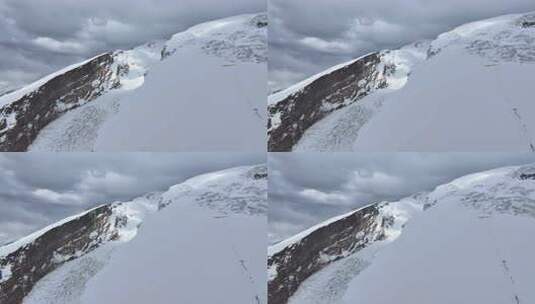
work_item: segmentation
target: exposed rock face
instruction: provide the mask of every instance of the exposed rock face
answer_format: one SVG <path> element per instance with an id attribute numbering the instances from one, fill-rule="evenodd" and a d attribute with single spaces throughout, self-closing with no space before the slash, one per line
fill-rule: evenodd
<path id="1" fill-rule="evenodd" d="M 522 180 L 526 180 L 530 179 L 531 180 L 535 180 L 535 173 L 523 173 L 521 174 L 520 174 L 519 178 Z"/>
<path id="2" fill-rule="evenodd" d="M 82 65 L 55 77 L 44 84 L 38 89 L 0 108 L 0 151 L 8 151 L 13 152 L 26 151 L 41 130 L 51 122 L 67 111 L 82 105 L 95 99 L 100 96 L 107 90 L 116 88 L 120 86 L 120 80 L 113 75 L 124 73 L 119 65 L 116 72 L 111 69 L 114 59 L 113 53 L 106 53 Z M 14 125 L 10 125 L 9 117 L 13 117 Z"/>
<path id="3" fill-rule="evenodd" d="M 250 170 L 249 172 L 249 176 L 256 180 L 266 180 L 267 182 L 268 174 L 267 166 L 263 165 L 259 166 L 257 166 Z"/>
<path id="4" fill-rule="evenodd" d="M 64 263 L 87 253 L 95 249 L 103 243 L 117 238 L 116 226 L 121 225 L 120 221 L 116 223 L 111 223 L 112 208 L 109 204 L 90 211 L 82 216 L 51 229 L 43 234 L 33 241 L 0 259 L 0 269 L 9 265 L 12 275 L 4 281 L 0 280 L 0 304 L 21 304 L 24 298 L 38 281 Z"/>
<path id="5" fill-rule="evenodd" d="M 373 53 L 339 69 L 320 77 L 300 90 L 269 106 L 268 111 L 270 118 L 268 122 L 268 150 L 274 152 L 291 151 L 292 147 L 297 143 L 307 129 L 333 111 L 346 106 L 369 94 L 373 90 L 386 87 L 388 83 L 381 76 L 387 73 L 378 69 L 381 62 L 381 53 Z M 392 68 L 385 65 L 384 70 Z"/>
<path id="6" fill-rule="evenodd" d="M 257 27 L 260 28 L 264 28 L 268 26 L 268 18 L 267 14 L 260 14 L 251 19 L 251 23 Z"/>
<path id="7" fill-rule="evenodd" d="M 62 114 L 71 109 L 93 100 L 108 90 L 120 86 L 119 79 L 112 79 L 114 72 L 111 67 L 114 60 L 113 53 L 106 53 L 78 67 L 57 76 L 44 84 L 38 89 L 0 108 L 0 151 L 25 151 L 37 136 L 42 129 Z M 12 123 L 8 117 L 12 117 Z"/>
<path id="8" fill-rule="evenodd" d="M 315 273 L 331 263 L 349 255 L 367 246 L 371 243 L 385 238 L 384 229 L 393 223 L 388 217 L 380 218 L 380 205 L 372 205 L 358 210 L 346 217 L 315 230 L 301 240 L 268 257 L 268 268 L 273 269 L 276 275 L 271 277 L 268 283 L 268 300 L 270 304 L 282 304 L 287 303 L 289 299 L 296 291 L 302 282 Z"/>
<path id="9" fill-rule="evenodd" d="M 533 13 L 529 14 L 527 14 L 523 16 L 520 20 L 520 26 L 523 28 L 528 28 L 535 27 L 535 14 Z"/>

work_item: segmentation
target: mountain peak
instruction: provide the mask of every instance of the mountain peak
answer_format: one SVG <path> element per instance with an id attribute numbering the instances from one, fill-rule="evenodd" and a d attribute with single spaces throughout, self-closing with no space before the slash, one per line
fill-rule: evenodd
<path id="1" fill-rule="evenodd" d="M 397 50 L 387 50 L 375 52 L 331 68 L 296 85 L 270 96 L 268 107 L 268 139 L 269 151 L 442 151 L 500 150 L 535 151 L 535 125 L 525 118 L 535 114 L 525 96 L 532 96 L 529 79 L 535 68 L 535 27 L 531 25 L 534 19 L 534 13 L 498 17 L 467 24 L 440 35 L 435 40 L 413 43 Z M 477 112 L 484 107 L 486 115 L 482 117 Z M 479 117 L 478 123 L 474 124 L 474 117 Z M 498 130 L 495 121 L 501 122 Z"/>
<path id="2" fill-rule="evenodd" d="M 175 35 L 168 40 L 148 43 L 130 50 L 112 51 L 60 70 L 16 91 L 0 97 L 0 151 L 46 151 L 145 150 L 148 145 L 153 151 L 162 150 L 169 151 L 194 149 L 198 143 L 225 143 L 234 149 L 241 146 L 264 145 L 263 135 L 264 119 L 260 104 L 265 93 L 261 79 L 265 78 L 264 66 L 267 59 L 267 40 L 266 13 L 231 17 L 201 24 Z M 188 130 L 194 122 L 190 117 L 204 117 L 219 127 L 215 129 L 203 126 L 194 139 L 189 133 L 177 131 L 168 135 L 176 137 L 163 139 L 161 129 L 174 126 L 174 130 Z M 234 96 L 236 77 L 248 77 L 244 82 L 247 88 L 241 96 Z M 218 86 L 217 95 L 210 95 L 198 87 L 209 80 L 209 84 Z M 183 119 L 169 117 L 169 113 L 182 114 L 185 107 L 191 110 Z M 186 104 L 193 99 L 198 99 L 210 104 L 199 103 L 199 108 Z M 210 100 L 225 98 L 229 96 L 233 103 L 217 103 Z M 152 124 L 133 124 L 141 117 Z M 211 115 L 210 107 L 213 112 L 227 115 Z M 212 136 L 216 136 L 219 140 L 207 140 Z M 234 117 L 232 124 L 227 121 L 229 117 Z M 201 150 L 211 150 L 204 145 Z M 251 127 L 243 129 L 243 123 Z M 177 88 L 176 81 L 182 83 Z M 178 105 L 174 100 L 182 100 Z"/>
<path id="3" fill-rule="evenodd" d="M 269 278 L 269 301 L 275 303 L 336 303 L 362 301 L 369 303 L 386 303 L 375 290 L 385 287 L 383 281 L 376 277 L 395 277 L 388 280 L 392 297 L 397 297 L 407 303 L 421 300 L 429 296 L 438 301 L 436 295 L 451 290 L 452 280 L 459 280 L 475 288 L 455 295 L 474 297 L 483 302 L 494 297 L 511 297 L 506 289 L 489 294 L 483 290 L 504 279 L 500 277 L 481 276 L 476 287 L 469 278 L 481 269 L 481 259 L 487 263 L 485 267 L 501 274 L 503 263 L 519 265 L 533 253 L 533 248 L 520 249 L 521 243 L 512 244 L 526 238 L 535 230 L 533 223 L 535 216 L 535 165 L 500 168 L 461 177 L 438 187 L 433 191 L 411 196 L 396 202 L 383 202 L 369 205 L 340 216 L 332 218 L 270 248 L 268 260 Z M 533 297 L 525 289 L 529 283 L 527 274 L 518 268 L 514 271 L 508 268 L 506 276 L 516 277 L 518 281 L 513 295 L 525 301 Z M 417 283 L 430 277 L 436 278 L 442 284 L 434 284 L 429 293 L 402 292 L 415 289 Z M 478 253 L 467 255 L 463 246 L 467 246 Z M 450 272 L 443 267 L 454 267 L 456 271 Z M 439 250 L 441 244 L 449 250 Z M 406 270 L 397 272 L 398 267 Z M 510 235 L 515 230 L 516 236 Z"/>
<path id="4" fill-rule="evenodd" d="M 264 225 L 263 217 L 267 208 L 267 182 L 265 176 L 265 165 L 239 167 L 201 175 L 174 186 L 164 192 L 147 194 L 128 202 L 118 202 L 100 206 L 63 220 L 19 240 L 0 248 L 0 302 L 8 304 L 19 304 L 29 295 L 30 302 L 43 297 L 57 296 L 56 292 L 61 293 L 67 303 L 76 299 L 68 298 L 72 296 L 80 297 L 84 286 L 61 285 L 66 290 L 60 291 L 46 287 L 49 281 L 41 281 L 46 276 L 81 263 L 80 267 L 95 254 L 105 254 L 97 259 L 103 263 L 107 256 L 124 244 L 132 242 L 137 239 L 142 226 L 151 231 L 151 226 L 162 225 L 166 230 L 179 229 L 186 232 L 190 227 L 180 221 L 173 221 L 177 227 L 169 227 L 170 223 L 158 220 L 168 214 L 189 214 L 182 209 L 186 209 L 201 223 L 207 224 L 215 221 L 219 221 L 230 227 L 236 223 L 242 225 L 242 220 L 234 220 L 234 217 L 244 218 L 253 227 L 260 224 Z M 208 241 L 212 232 L 207 228 L 204 237 Z M 237 232 L 236 237 L 248 237 Z M 264 258 L 263 254 L 253 258 Z M 234 244 L 238 249 L 242 245 Z M 226 222 L 226 218 L 233 219 Z M 69 280 L 64 277 L 60 280 Z"/>

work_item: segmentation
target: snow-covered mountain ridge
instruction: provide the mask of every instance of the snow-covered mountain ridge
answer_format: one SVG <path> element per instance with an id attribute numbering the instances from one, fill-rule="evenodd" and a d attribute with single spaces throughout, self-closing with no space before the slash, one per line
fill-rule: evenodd
<path id="1" fill-rule="evenodd" d="M 190 108 L 188 99 L 200 99 L 201 105 L 207 97 L 197 93 L 188 81 L 195 81 L 195 71 L 206 74 L 203 68 L 212 68 L 213 77 L 206 76 L 197 86 L 202 84 L 213 87 L 224 86 L 225 77 L 239 78 L 244 71 L 255 74 L 246 76 L 260 84 L 249 84 L 249 93 L 242 91 L 244 101 L 226 103 L 235 98 L 222 89 L 218 98 L 229 111 L 247 113 L 239 122 L 259 127 L 251 128 L 259 133 L 263 113 L 255 100 L 258 93 L 266 62 L 266 52 L 267 18 L 266 14 L 238 16 L 204 23 L 177 34 L 167 41 L 157 41 L 130 50 L 109 52 L 58 71 L 14 92 L 0 96 L 0 151 L 25 151 L 29 149 L 51 151 L 78 150 L 126 149 L 125 145 L 135 144 L 141 151 L 152 145 L 151 150 L 163 149 L 162 143 L 147 143 L 151 137 L 173 127 L 173 121 L 165 121 L 157 110 L 179 114 Z M 137 115 L 145 116 L 144 127 L 136 130 L 134 125 L 138 125 Z M 181 107 L 171 108 L 174 104 L 163 103 L 168 99 L 179 100 Z M 124 130 L 122 125 L 128 117 L 130 121 L 131 132 Z M 206 116 L 210 118 L 211 105 L 205 103 Z M 253 140 L 249 133 L 245 138 L 250 142 L 241 144 L 251 145 Z M 111 146 L 118 141 L 124 143 L 119 147 Z M 131 143 L 132 139 L 138 137 L 139 143 Z M 213 134 L 219 131 L 206 126 Z M 164 85 L 174 80 L 173 87 Z M 130 115 L 123 120 L 116 117 Z M 106 143 L 99 144 L 101 136 Z M 148 124 L 152 116 L 155 122 Z M 228 133 L 240 131 L 228 129 Z M 188 124 L 181 128 L 193 127 Z M 101 129 L 108 124 L 106 131 Z M 242 88 L 232 87 L 234 91 Z M 223 115 L 220 120 L 227 119 Z"/>
<path id="2" fill-rule="evenodd" d="M 267 170 L 265 166 L 240 167 L 207 174 L 192 178 L 161 193 L 151 193 L 128 202 L 118 202 L 101 206 L 61 221 L 17 241 L 0 248 L 0 302 L 7 304 L 34 303 L 79 303 L 84 295 L 86 283 L 108 263 L 108 259 L 128 243 L 134 240 L 142 229 L 150 230 L 165 213 L 182 212 L 181 208 L 191 208 L 196 212 L 189 215 L 193 220 L 223 223 L 232 226 L 236 217 L 250 223 L 252 227 L 264 225 L 267 206 Z M 167 234 L 178 234 L 191 228 L 188 223 L 182 222 L 175 217 L 175 227 L 166 222 Z M 205 231 L 197 236 L 211 243 L 210 234 L 217 234 L 206 225 Z M 258 296 L 259 301 L 266 298 L 259 288 L 249 303 L 255 303 L 254 296 Z M 251 279 L 248 276 L 257 276 L 257 272 L 244 277 L 246 287 Z M 245 246 L 234 244 L 237 255 Z M 265 254 L 249 257 L 265 261 Z M 180 267 L 180 261 L 176 261 L 175 265 L 169 265 L 168 268 Z M 243 238 L 253 237 L 262 240 L 260 235 L 243 236 Z M 93 261 L 93 266 L 87 269 L 86 261 Z M 144 229 L 147 218 L 152 221 Z M 254 252 L 257 248 L 253 247 L 249 252 Z M 67 269 L 70 276 L 63 273 Z M 212 253 L 216 259 L 217 253 Z M 229 236 L 229 243 L 233 237 Z M 159 275 L 165 277 L 164 272 Z M 263 279 L 254 277 L 258 281 Z M 91 291 L 86 291 L 92 296 Z"/>
<path id="3" fill-rule="evenodd" d="M 315 151 L 388 150 L 433 151 L 481 149 L 506 150 L 532 150 L 532 135 L 535 131 L 531 123 L 523 117 L 532 117 L 533 108 L 528 101 L 534 93 L 528 83 L 534 69 L 535 55 L 535 12 L 497 17 L 464 25 L 439 36 L 434 40 L 417 42 L 399 49 L 376 52 L 330 69 L 269 97 L 268 112 L 269 151 L 281 151 L 298 150 Z M 503 128 L 496 130 L 495 121 L 500 121 Z M 479 123 L 473 127 L 476 115 Z M 484 108 L 485 116 L 480 115 Z"/>
<path id="4" fill-rule="evenodd" d="M 533 264 L 529 263 L 535 249 L 525 243 L 535 231 L 535 165 L 501 168 L 461 177 L 428 193 L 421 193 L 396 202 L 383 202 L 371 205 L 327 221 L 271 247 L 268 254 L 268 295 L 270 303 L 391 303 L 396 299 L 404 303 L 460 303 L 468 299 L 474 303 L 531 303 L 535 298 L 535 294 L 529 286 L 533 280 Z"/>

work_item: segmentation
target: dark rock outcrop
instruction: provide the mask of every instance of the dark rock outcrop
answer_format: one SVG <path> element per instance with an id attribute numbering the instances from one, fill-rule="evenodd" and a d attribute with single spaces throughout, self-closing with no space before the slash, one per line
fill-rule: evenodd
<path id="1" fill-rule="evenodd" d="M 273 105 L 268 106 L 268 114 L 272 117 L 279 114 L 280 122 L 275 128 L 272 118 L 268 120 L 268 149 L 272 152 L 278 152 L 291 151 L 293 146 L 297 143 L 307 129 L 333 111 L 346 106 L 369 94 L 373 90 L 387 87 L 386 79 L 380 79 L 381 74 L 377 68 L 381 61 L 381 53 L 373 53 L 330 73 L 320 77 L 299 91 L 290 95 Z M 394 68 L 385 66 L 385 70 Z M 388 71 L 382 71 L 384 75 Z"/>
<path id="2" fill-rule="evenodd" d="M 252 18 L 250 22 L 255 26 L 259 28 L 263 28 L 268 26 L 268 18 L 267 14 L 260 14 Z"/>
<path id="3" fill-rule="evenodd" d="M 524 173 L 520 174 L 519 178 L 522 180 L 535 180 L 535 173 Z"/>
<path id="4" fill-rule="evenodd" d="M 26 151 L 41 130 L 68 110 L 78 107 L 83 103 L 91 101 L 103 94 L 106 90 L 121 86 L 118 79 L 110 83 L 113 72 L 111 68 L 114 58 L 112 53 L 105 53 L 80 66 L 55 77 L 44 84 L 36 90 L 0 108 L 0 151 L 17 152 Z M 15 125 L 9 126 L 6 119 L 11 116 L 15 119 Z"/>
<path id="5" fill-rule="evenodd" d="M 520 20 L 520 26 L 523 28 L 528 28 L 535 27 L 535 14 L 531 13 L 531 14 L 524 15 Z"/>
<path id="6" fill-rule="evenodd" d="M 4 257 L 0 258 L 0 269 L 10 265 L 12 275 L 0 284 L 0 304 L 21 304 L 24 298 L 32 289 L 37 282 L 46 275 L 54 270 L 64 263 L 77 257 L 92 251 L 105 242 L 114 240 L 118 237 L 116 227 L 119 223 L 110 223 L 109 219 L 113 212 L 111 206 L 106 205 L 90 211 L 82 216 L 51 229 L 43 234 L 33 241 L 21 247 Z"/>
<path id="7" fill-rule="evenodd" d="M 256 180 L 262 180 L 266 179 L 267 181 L 268 173 L 267 166 L 263 165 L 258 165 L 260 166 L 253 167 L 248 173 L 249 177 L 251 177 Z"/>
<path id="8" fill-rule="evenodd" d="M 268 281 L 268 300 L 270 304 L 285 304 L 298 288 L 302 282 L 315 273 L 331 263 L 366 247 L 371 243 L 385 238 L 384 229 L 392 224 L 393 218 L 384 218 L 378 221 L 381 205 L 376 204 L 358 210 L 344 218 L 317 229 L 296 243 L 292 244 L 268 257 L 268 268 L 276 267 L 276 275 Z"/>

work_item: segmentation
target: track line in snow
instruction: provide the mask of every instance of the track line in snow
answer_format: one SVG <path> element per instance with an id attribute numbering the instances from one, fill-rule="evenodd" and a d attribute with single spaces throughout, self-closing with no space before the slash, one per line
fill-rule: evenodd
<path id="1" fill-rule="evenodd" d="M 535 152 L 535 147 L 531 139 L 530 133 L 521 115 L 516 107 L 512 107 L 512 111 L 518 122 L 522 130 L 522 132 L 528 141 L 531 152 Z"/>
<path id="2" fill-rule="evenodd" d="M 264 119 L 260 113 L 258 108 L 254 107 L 256 108 L 253 108 L 253 111 L 256 116 L 261 120 L 263 121 Z"/>
<path id="3" fill-rule="evenodd" d="M 503 93 L 503 99 L 506 105 L 511 108 L 512 113 L 518 123 L 523 136 L 526 140 L 528 145 L 531 152 L 535 152 L 535 144 L 533 143 L 531 134 L 523 118 L 518 109 L 510 99 Z M 501 73 L 495 73 L 498 75 L 496 79 L 498 84 L 501 88 L 500 92 L 505 92 L 505 89 L 499 75 Z"/>
<path id="4" fill-rule="evenodd" d="M 246 262 L 241 256 L 238 251 L 236 247 L 233 243 L 231 243 L 231 247 L 234 254 L 236 256 L 239 263 L 240 268 L 241 268 L 244 275 L 248 281 L 250 285 L 252 293 L 254 294 L 254 299 L 256 304 L 261 304 L 260 297 L 257 291 L 256 290 L 256 282 L 248 267 L 247 266 Z"/>
<path id="5" fill-rule="evenodd" d="M 507 260 L 503 259 L 502 260 L 502 266 L 504 273 L 504 274 L 509 280 L 511 284 L 513 292 L 513 303 L 516 304 L 521 304 L 520 299 L 518 295 L 515 290 L 516 290 L 514 277 L 512 276 L 511 272 L 507 263 Z M 497 252 L 499 253 L 499 251 L 497 248 Z"/>
<path id="6" fill-rule="evenodd" d="M 496 245 L 495 248 L 496 257 L 499 262 L 499 266 L 502 270 L 505 280 L 510 282 L 512 295 L 512 304 L 520 304 L 521 302 L 517 292 L 516 287 L 515 280 L 511 272 L 506 259 L 505 259 L 503 254 L 501 252 L 500 248 Z M 486 219 L 489 227 L 488 232 L 493 244 L 498 244 L 499 244 L 498 240 L 493 231 L 492 222 L 491 224 L 492 217 L 490 217 Z"/>
<path id="7" fill-rule="evenodd" d="M 239 251 L 237 247 L 233 242 L 233 241 L 229 239 L 230 248 L 236 258 L 236 259 L 244 277 L 250 287 L 250 291 L 253 297 L 254 303 L 259 304 L 263 304 L 261 300 L 260 291 L 257 290 L 257 285 L 254 276 L 249 269 L 246 259 L 243 258 Z M 230 229 L 227 228 L 225 222 L 221 222 L 221 228 L 227 230 L 230 236 Z M 228 214 L 223 217 L 228 217 Z M 224 218 L 219 218 L 222 219 Z"/>

